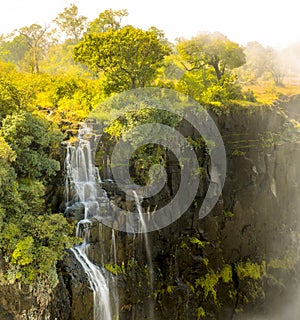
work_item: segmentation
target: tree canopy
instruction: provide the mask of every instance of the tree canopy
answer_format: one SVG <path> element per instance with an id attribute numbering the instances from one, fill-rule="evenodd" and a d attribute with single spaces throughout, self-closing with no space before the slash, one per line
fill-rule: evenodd
<path id="1" fill-rule="evenodd" d="M 49 288 L 54 288 L 57 283 L 56 262 L 63 257 L 64 250 L 75 243 L 72 235 L 73 225 L 68 223 L 66 219 L 60 214 L 53 214 L 47 208 L 45 201 L 45 188 L 47 180 L 60 169 L 59 162 L 54 158 L 55 152 L 63 136 L 46 120 L 25 111 L 21 111 L 5 117 L 0 132 L 0 256 L 6 258 L 1 263 L 5 262 L 5 266 L 0 272 L 0 283 L 12 283 L 19 281 L 30 283 L 45 281 Z"/>
<path id="2" fill-rule="evenodd" d="M 116 92 L 148 85 L 153 81 L 157 73 L 157 69 L 162 66 L 164 57 L 170 53 L 170 49 L 161 43 L 154 31 L 145 31 L 131 26 L 127 26 L 117 30 L 111 29 L 107 32 L 94 34 L 87 34 L 84 38 L 75 48 L 75 60 L 83 63 L 96 72 L 104 72 L 105 79 L 104 88 L 107 93 Z"/>
<path id="3" fill-rule="evenodd" d="M 245 55 L 243 50 L 237 43 L 230 41 L 227 37 L 220 33 L 203 33 L 189 40 L 184 40 L 178 43 L 177 48 L 178 51 L 183 60 L 188 63 L 182 62 L 187 71 L 198 70 L 208 66 L 212 67 L 218 80 L 220 80 L 225 73 L 233 69 L 241 66 L 246 63 Z"/>
<path id="4" fill-rule="evenodd" d="M 59 13 L 57 17 L 53 20 L 59 27 L 62 32 L 64 33 L 76 43 L 79 41 L 82 36 L 84 31 L 85 31 L 87 23 L 87 17 L 78 14 L 78 8 L 75 4 L 71 4 L 70 6 L 65 8 L 63 12 Z"/>
<path id="5" fill-rule="evenodd" d="M 122 20 L 124 17 L 128 16 L 128 12 L 126 9 L 118 10 L 114 10 L 110 9 L 104 11 L 100 13 L 98 17 L 90 23 L 88 28 L 88 32 L 91 33 L 105 32 L 111 29 L 116 30 L 120 29 Z"/>
<path id="6" fill-rule="evenodd" d="M 18 30 L 20 35 L 26 39 L 26 43 L 29 49 L 27 52 L 28 54 L 27 58 L 32 69 L 33 73 L 39 73 L 39 63 L 42 59 L 45 52 L 48 48 L 49 43 L 52 32 L 48 32 L 48 27 L 43 27 L 38 24 L 33 24 L 28 27 L 24 27 Z"/>
<path id="7" fill-rule="evenodd" d="M 0 133 L 10 145 L 17 157 L 17 160 L 15 164 L 15 169 L 19 177 L 26 177 L 44 179 L 53 175 L 59 170 L 60 166 L 59 162 L 50 158 L 47 151 L 58 147 L 59 143 L 62 139 L 62 135 L 59 131 L 53 130 L 48 130 L 49 124 L 44 120 L 35 116 L 28 112 L 22 110 L 22 112 L 8 116 L 3 121 Z"/>

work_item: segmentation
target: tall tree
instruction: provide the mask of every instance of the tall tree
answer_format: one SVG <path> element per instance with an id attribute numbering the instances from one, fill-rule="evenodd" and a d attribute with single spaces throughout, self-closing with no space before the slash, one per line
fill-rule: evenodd
<path id="1" fill-rule="evenodd" d="M 116 92 L 139 87 L 143 87 L 151 83 L 157 73 L 157 69 L 162 65 L 164 57 L 170 53 L 170 49 L 161 43 L 156 34 L 152 31 L 145 31 L 131 26 L 127 26 L 117 30 L 110 29 L 109 31 L 102 33 L 87 34 L 83 40 L 75 48 L 75 60 L 83 63 L 96 72 L 104 72 L 105 80 L 104 86 L 107 93 Z"/>
<path id="2" fill-rule="evenodd" d="M 266 65 L 267 73 L 268 71 L 271 75 L 273 79 L 275 86 L 284 86 L 283 81 L 286 74 L 284 63 L 281 60 L 280 53 L 273 48 L 271 47 L 267 47 L 266 50 L 267 63 Z"/>
<path id="3" fill-rule="evenodd" d="M 120 29 L 122 20 L 124 17 L 128 16 L 128 12 L 126 9 L 116 10 L 108 9 L 110 10 L 104 10 L 106 11 L 100 13 L 98 17 L 89 24 L 88 32 L 90 33 L 105 32 L 111 29 L 116 30 Z"/>
<path id="4" fill-rule="evenodd" d="M 231 41 L 221 33 L 203 33 L 189 40 L 184 40 L 178 43 L 177 47 L 179 54 L 183 59 L 182 63 L 187 70 L 190 71 L 200 69 L 208 66 L 212 67 L 218 80 L 221 80 L 222 76 L 227 72 L 230 73 L 230 70 L 242 66 L 246 61 L 244 51 L 238 44 Z"/>
<path id="5" fill-rule="evenodd" d="M 255 42 L 249 42 L 246 47 L 245 50 L 247 61 L 246 65 L 242 67 L 245 67 L 251 70 L 256 79 L 262 76 L 266 70 L 266 66 L 268 62 L 268 57 L 266 48 L 259 43 L 254 41 Z"/>
<path id="6" fill-rule="evenodd" d="M 28 27 L 24 27 L 18 30 L 21 36 L 22 36 L 26 39 L 26 43 L 29 49 L 29 53 L 31 60 L 33 73 L 39 73 L 39 63 L 43 57 L 43 55 L 47 49 L 50 43 L 50 39 L 52 32 L 48 32 L 49 27 L 43 27 L 37 24 L 33 24 Z"/>
<path id="7" fill-rule="evenodd" d="M 60 30 L 66 34 L 69 37 L 76 43 L 80 40 L 83 34 L 86 29 L 87 23 L 87 17 L 78 14 L 78 8 L 75 4 L 71 4 L 70 6 L 65 8 L 63 12 L 58 14 L 58 15 L 53 21 L 59 26 Z"/>
<path id="8" fill-rule="evenodd" d="M 284 77 L 286 74 L 287 63 L 288 63 L 292 60 L 287 58 L 287 52 L 281 52 L 271 47 L 265 47 L 257 42 L 249 42 L 246 47 L 245 51 L 247 59 L 247 63 L 239 70 L 239 78 L 246 82 L 254 82 L 262 77 L 265 79 L 273 79 L 275 86 L 282 86 Z"/>

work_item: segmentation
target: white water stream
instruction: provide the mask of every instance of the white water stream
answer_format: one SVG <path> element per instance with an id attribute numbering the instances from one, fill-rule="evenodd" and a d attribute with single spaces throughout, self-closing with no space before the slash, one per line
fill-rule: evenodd
<path id="1" fill-rule="evenodd" d="M 74 255 L 83 268 L 88 278 L 90 287 L 93 292 L 94 302 L 94 311 L 93 320 L 108 320 L 119 319 L 119 302 L 117 282 L 117 278 L 112 276 L 105 268 L 94 264 L 89 258 L 89 250 L 90 246 L 89 241 L 91 235 L 90 231 L 95 219 L 101 221 L 101 217 L 106 213 L 107 206 L 109 201 L 106 193 L 101 187 L 101 179 L 98 170 L 94 165 L 90 141 L 83 139 L 84 135 L 89 133 L 89 128 L 84 128 L 79 131 L 78 144 L 76 147 L 68 144 L 65 162 L 66 176 L 66 211 L 71 206 L 75 204 L 81 204 L 84 209 L 84 217 L 77 223 L 76 230 L 76 236 L 83 239 L 83 243 L 71 249 Z M 146 253 L 147 257 L 151 298 L 149 309 L 149 316 L 151 320 L 154 320 L 153 291 L 153 265 L 146 225 L 142 211 L 140 200 L 134 190 L 133 192 L 134 198 L 138 212 L 140 231 L 145 241 Z M 111 237 L 110 258 L 113 263 L 117 263 L 117 251 L 115 230 L 112 229 Z M 105 239 L 102 229 L 103 225 L 99 224 L 99 231 L 100 241 Z M 105 252 L 99 252 L 102 262 Z"/>
<path id="2" fill-rule="evenodd" d="M 144 218 L 144 213 L 143 215 L 141 203 L 136 191 L 133 190 L 133 193 L 136 205 L 139 215 L 139 221 L 141 229 L 141 234 L 144 236 L 146 253 L 147 257 L 148 269 L 149 276 L 150 292 L 151 299 L 149 307 L 149 313 L 150 319 L 155 319 L 154 312 L 154 307 L 152 299 L 154 292 L 154 281 L 153 266 L 152 255 L 150 245 L 149 243 L 148 232 Z"/>
<path id="3" fill-rule="evenodd" d="M 91 262 L 88 257 L 90 229 L 92 223 L 91 219 L 96 218 L 101 216 L 101 203 L 107 203 L 107 198 L 105 193 L 100 187 L 99 182 L 101 182 L 98 172 L 93 164 L 90 142 L 83 139 L 81 135 L 87 133 L 83 131 L 79 133 L 79 142 L 77 147 L 71 146 L 67 146 L 67 153 L 65 163 L 67 173 L 66 182 L 66 187 L 67 207 L 72 199 L 77 203 L 81 203 L 84 207 L 84 218 L 77 223 L 76 232 L 76 236 L 80 237 L 84 240 L 82 244 L 71 249 L 77 260 L 79 261 L 88 277 L 88 280 L 94 296 L 94 320 L 113 320 L 113 311 L 112 302 L 110 296 L 110 284 L 114 283 L 103 268 L 96 265 Z M 114 297 L 117 291 L 113 289 Z"/>

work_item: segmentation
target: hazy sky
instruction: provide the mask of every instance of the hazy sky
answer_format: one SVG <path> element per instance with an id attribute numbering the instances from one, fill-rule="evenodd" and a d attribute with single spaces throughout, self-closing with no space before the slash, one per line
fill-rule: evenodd
<path id="1" fill-rule="evenodd" d="M 221 32 L 232 40 L 242 44 L 255 40 L 267 45 L 282 47 L 290 43 L 300 41 L 300 30 L 299 5 L 297 0 L 206 0 L 185 0 L 181 1 L 155 0 L 80 0 L 69 1 L 65 0 L 1 0 L 0 11 L 0 34 L 6 34 L 17 28 L 36 23 L 47 26 L 69 3 L 74 3 L 78 6 L 80 14 L 85 15 L 91 20 L 97 17 L 100 12 L 110 8 L 117 9 L 128 9 L 130 16 L 123 21 L 138 27 L 147 28 L 153 25 L 165 31 L 169 41 L 182 36 L 188 38 L 200 31 Z"/>

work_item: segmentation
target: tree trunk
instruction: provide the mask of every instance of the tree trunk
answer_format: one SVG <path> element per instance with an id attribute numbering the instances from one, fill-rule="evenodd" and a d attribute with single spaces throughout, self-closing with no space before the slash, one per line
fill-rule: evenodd
<path id="1" fill-rule="evenodd" d="M 34 74 L 38 74 L 39 72 L 38 56 L 38 54 L 36 50 L 34 50 L 33 55 L 33 70 Z"/>
<path id="2" fill-rule="evenodd" d="M 222 73 L 219 67 L 219 60 L 216 58 L 212 58 L 209 64 L 214 68 L 216 75 L 218 81 L 220 81 L 221 77 L 222 77 Z"/>
<path id="3" fill-rule="evenodd" d="M 222 73 L 220 69 L 219 68 L 218 64 L 216 64 L 212 66 L 214 67 L 218 82 L 219 80 L 220 82 L 220 80 L 222 77 Z"/>
<path id="4" fill-rule="evenodd" d="M 136 87 L 136 78 L 135 77 L 131 77 L 131 81 L 132 85 L 131 83 L 131 89 L 135 89 Z"/>

